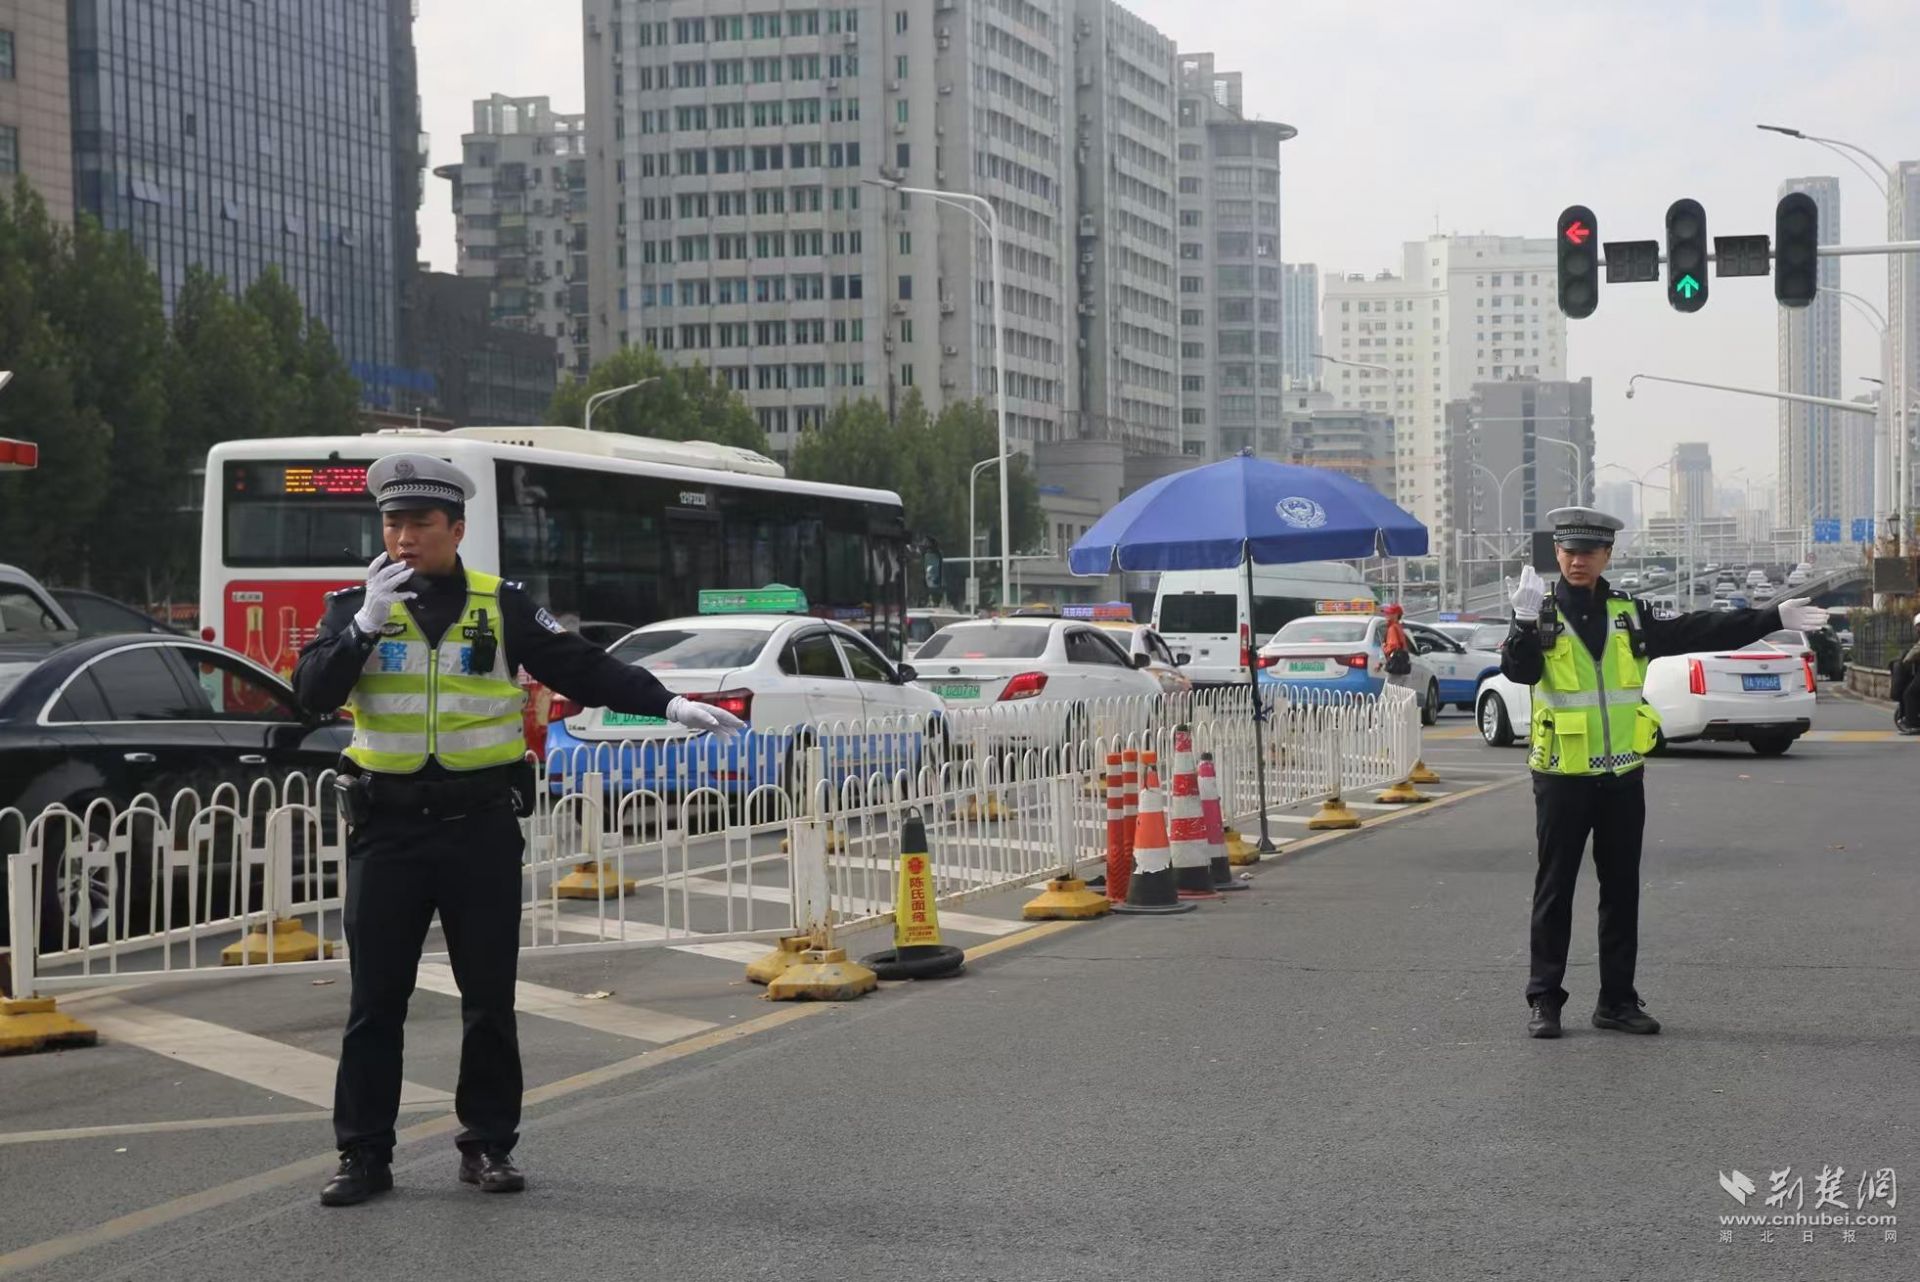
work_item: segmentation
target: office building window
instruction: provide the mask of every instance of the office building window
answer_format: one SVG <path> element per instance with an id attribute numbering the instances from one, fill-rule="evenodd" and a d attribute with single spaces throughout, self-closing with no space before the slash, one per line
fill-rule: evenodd
<path id="1" fill-rule="evenodd" d="M 15 175 L 18 171 L 18 128 L 11 125 L 0 125 L 0 175 Z"/>
<path id="2" fill-rule="evenodd" d="M 0 80 L 14 80 L 14 33 L 10 30 L 0 29 Z"/>

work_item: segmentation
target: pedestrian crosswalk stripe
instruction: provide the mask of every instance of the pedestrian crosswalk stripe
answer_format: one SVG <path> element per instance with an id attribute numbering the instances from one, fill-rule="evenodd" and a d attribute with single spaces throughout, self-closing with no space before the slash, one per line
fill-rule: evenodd
<path id="1" fill-rule="evenodd" d="M 715 1024 L 605 999 L 591 1000 L 570 992 L 522 981 L 516 985 L 515 1004 L 518 1013 L 563 1022 L 610 1035 L 662 1045 L 708 1030 Z M 424 962 L 419 968 L 417 987 L 456 998 L 460 992 L 451 966 Z"/>
<path id="2" fill-rule="evenodd" d="M 765 956 L 772 946 L 768 943 L 738 940 L 700 942 L 698 933 L 678 929 L 672 931 L 657 923 L 630 919 L 622 921 L 617 917 L 618 901 L 609 900 L 609 913 L 604 918 L 592 913 L 555 913 L 541 905 L 531 915 L 535 941 L 550 941 L 555 934 L 632 942 L 650 942 L 671 939 L 692 941 L 670 944 L 670 950 L 744 965 Z M 757 925 L 755 929 L 781 929 L 785 922 L 768 922 Z"/>
<path id="3" fill-rule="evenodd" d="M 159 1009 L 126 1003 L 116 998 L 104 998 L 88 1004 L 85 1018 L 98 1029 L 103 1040 L 135 1046 L 166 1058 L 247 1083 L 269 1093 L 323 1107 L 332 1106 L 337 1065 L 333 1058 L 263 1037 Z M 402 1082 L 401 1104 L 444 1103 L 453 1099 L 449 1093 L 410 1082 Z"/>
<path id="4" fill-rule="evenodd" d="M 941 909 L 937 914 L 942 927 L 963 932 L 997 937 L 1021 930 L 1027 923 Z M 893 903 L 851 896 L 834 896 L 833 904 L 836 909 L 862 915 L 893 912 Z M 695 878 L 688 881 L 688 888 L 695 893 L 720 896 L 747 894 L 746 887 L 737 884 L 730 888 L 723 882 Z M 787 887 L 755 885 L 751 891 L 751 898 L 770 903 L 791 904 L 791 894 Z"/>

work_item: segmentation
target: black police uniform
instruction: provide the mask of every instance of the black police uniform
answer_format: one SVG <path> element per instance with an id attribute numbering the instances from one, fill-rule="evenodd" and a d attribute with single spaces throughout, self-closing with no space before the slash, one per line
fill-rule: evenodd
<path id="1" fill-rule="evenodd" d="M 1592 837 L 1599 888 L 1600 1007 L 1637 1007 L 1635 976 L 1642 840 L 1646 809 L 1642 768 L 1619 774 L 1572 776 L 1533 772 L 1532 782 L 1536 805 L 1537 866 L 1531 927 L 1531 972 L 1525 995 L 1530 1006 L 1542 1000 L 1559 1009 L 1569 996 L 1562 986 L 1569 949 L 1573 897 L 1588 838 Z M 1740 648 L 1781 628 L 1779 609 L 1696 612 L 1665 620 L 1656 618 L 1648 602 L 1636 599 L 1647 658 Z M 1627 599 L 1601 579 L 1592 590 L 1575 587 L 1561 579 L 1552 596 L 1560 621 L 1600 661 L 1608 638 L 1606 599 Z M 1530 686 L 1543 679 L 1545 663 L 1538 623 L 1515 620 L 1504 648 L 1501 671 L 1512 682 Z"/>
<path id="2" fill-rule="evenodd" d="M 508 1154 L 517 1140 L 523 1088 L 514 1007 L 522 903 L 522 837 L 511 790 L 529 793 L 528 772 L 517 767 L 452 773 L 432 759 L 412 776 L 374 775 L 368 816 L 349 835 L 345 916 L 352 982 L 351 1004 L 338 1072 L 334 1113 L 337 1146 L 383 1165 L 391 1160 L 401 1088 L 403 1026 L 430 920 L 437 909 L 461 997 L 464 1031 L 455 1109 L 464 1127 L 457 1141 L 464 1154 Z M 583 705 L 663 717 L 672 695 L 646 670 L 622 662 L 557 624 L 517 583 L 503 583 L 498 600 L 508 672 L 524 667 L 536 679 Z M 292 679 L 298 703 L 309 712 L 333 711 L 347 702 L 376 640 L 354 626 L 365 588 L 333 593 L 318 635 L 302 652 Z M 411 576 L 402 587 L 417 596 L 408 607 L 428 641 L 435 645 L 466 611 L 465 568 L 445 577 Z M 360 767 L 342 758 L 343 773 L 357 773 Z"/>

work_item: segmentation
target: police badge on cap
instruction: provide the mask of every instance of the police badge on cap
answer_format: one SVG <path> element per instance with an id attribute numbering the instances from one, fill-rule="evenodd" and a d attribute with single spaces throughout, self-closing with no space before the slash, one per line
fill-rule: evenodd
<path id="1" fill-rule="evenodd" d="M 444 460 L 417 454 L 396 454 L 379 459 L 368 468 L 367 489 L 375 498 L 381 512 L 443 506 L 460 507 L 473 497 L 477 488 L 474 482 L 463 470 Z"/>
<path id="2" fill-rule="evenodd" d="M 1547 519 L 1552 524 L 1554 543 L 1570 551 L 1590 551 L 1614 546 L 1616 532 L 1624 528 L 1624 521 L 1589 507 L 1575 506 L 1556 509 L 1548 513 Z"/>

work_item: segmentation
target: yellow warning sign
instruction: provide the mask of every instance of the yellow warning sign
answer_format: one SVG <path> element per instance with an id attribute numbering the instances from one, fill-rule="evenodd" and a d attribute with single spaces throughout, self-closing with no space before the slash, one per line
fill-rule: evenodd
<path id="1" fill-rule="evenodd" d="M 896 900 L 894 941 L 897 949 L 941 944 L 937 915 L 931 862 L 926 852 L 904 851 L 900 860 Z"/>

